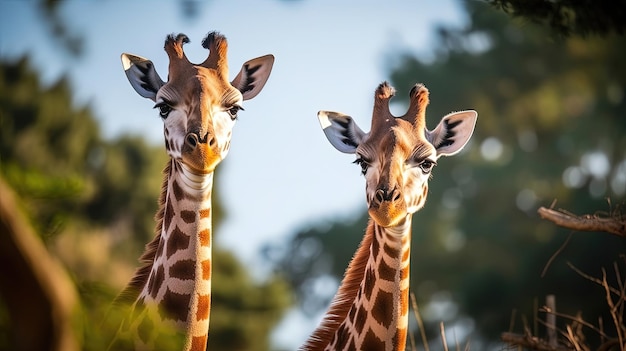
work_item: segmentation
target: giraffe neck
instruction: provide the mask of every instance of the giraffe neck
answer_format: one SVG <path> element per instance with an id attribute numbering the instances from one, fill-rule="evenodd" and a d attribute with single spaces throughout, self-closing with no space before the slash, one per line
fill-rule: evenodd
<path id="1" fill-rule="evenodd" d="M 211 220 L 211 197 L 213 174 L 195 175 L 178 162 L 172 160 L 169 167 L 164 194 L 161 225 L 157 229 L 161 234 L 147 280 L 135 303 L 135 316 L 130 325 L 138 348 L 154 349 L 162 346 L 160 339 L 178 340 L 182 344 L 178 347 L 187 350 L 205 350 L 208 336 L 211 293 L 211 247 L 212 243 Z"/>
<path id="2" fill-rule="evenodd" d="M 323 322 L 300 350 L 374 350 L 399 351 L 405 349 L 408 323 L 408 306 L 411 216 L 405 222 L 397 227 L 383 228 L 370 219 L 365 236 L 349 266 L 339 289 Z"/>

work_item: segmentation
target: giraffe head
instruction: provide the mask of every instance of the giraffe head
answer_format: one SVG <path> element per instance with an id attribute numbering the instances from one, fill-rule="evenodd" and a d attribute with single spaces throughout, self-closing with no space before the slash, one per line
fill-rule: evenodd
<path id="1" fill-rule="evenodd" d="M 469 110 L 447 114 L 432 131 L 425 127 L 425 111 L 429 101 L 429 93 L 425 86 L 421 84 L 414 86 L 410 93 L 410 102 L 407 114 L 394 118 L 389 109 L 389 102 L 395 93 L 394 89 L 384 81 L 376 90 L 374 107 L 370 132 L 366 133 L 361 130 L 350 116 L 335 112 L 319 111 L 318 117 L 325 134 L 333 146 L 341 152 L 356 154 L 356 161 L 366 179 L 366 195 L 369 215 L 380 227 L 398 226 L 425 204 L 428 188 L 428 181 L 439 157 L 452 155 L 460 151 L 472 135 L 477 117 L 477 112 Z"/>
<path id="2" fill-rule="evenodd" d="M 272 54 L 250 60 L 245 63 L 234 80 L 228 82 L 227 39 L 218 33 L 212 32 L 202 41 L 202 46 L 210 51 L 206 60 L 200 64 L 193 64 L 187 59 L 182 46 L 190 41 L 186 35 L 168 36 L 165 42 L 165 50 L 169 58 L 168 82 L 164 82 L 159 76 L 150 60 L 130 54 L 122 54 L 123 67 L 132 86 L 139 95 L 154 101 L 164 125 L 165 144 L 168 154 L 174 159 L 181 162 L 184 168 L 195 174 L 204 174 L 212 172 L 216 166 L 226 155 L 229 149 L 232 130 L 244 100 L 252 99 L 261 91 L 270 74 L 274 60 Z"/>

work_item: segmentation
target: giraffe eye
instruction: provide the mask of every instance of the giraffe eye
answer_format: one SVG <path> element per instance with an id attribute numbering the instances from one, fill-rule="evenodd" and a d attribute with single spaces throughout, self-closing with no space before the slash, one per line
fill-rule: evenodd
<path id="1" fill-rule="evenodd" d="M 232 120 L 236 120 L 237 119 L 237 115 L 239 111 L 243 110 L 243 108 L 241 106 L 237 105 L 233 105 L 227 110 Z"/>
<path id="2" fill-rule="evenodd" d="M 361 158 L 357 158 L 353 163 L 358 165 L 361 167 L 361 171 L 362 175 L 365 175 L 369 167 L 369 165 L 366 161 Z"/>
<path id="3" fill-rule="evenodd" d="M 159 114 L 161 118 L 166 119 L 172 110 L 171 106 L 164 102 L 160 102 L 153 107 L 159 109 Z"/>
<path id="4" fill-rule="evenodd" d="M 426 159 L 419 164 L 419 166 L 423 172 L 424 173 L 426 174 L 432 171 L 432 170 L 436 164 L 436 162 Z"/>

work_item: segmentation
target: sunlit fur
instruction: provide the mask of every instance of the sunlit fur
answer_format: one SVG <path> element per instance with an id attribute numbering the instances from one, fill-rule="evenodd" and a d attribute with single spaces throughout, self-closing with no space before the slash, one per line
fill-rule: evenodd
<path id="1" fill-rule="evenodd" d="M 357 164 L 361 165 L 366 181 L 366 197 L 370 219 L 363 239 L 347 270 L 340 286 L 323 321 L 300 350 L 405 350 L 408 327 L 408 303 L 411 230 L 412 214 L 422 208 L 425 204 L 432 167 L 440 156 L 457 153 L 464 145 L 472 134 L 476 118 L 475 112 L 467 111 L 445 117 L 434 133 L 425 129 L 425 110 L 428 103 L 428 90 L 422 85 L 417 85 L 411 90 L 409 110 L 404 116 L 394 117 L 389 111 L 389 100 L 395 91 L 386 83 L 382 83 L 376 91 L 370 134 L 363 133 L 349 116 L 338 113 L 321 111 L 318 115 L 325 133 L 332 145 L 343 152 L 356 154 Z M 429 141 L 429 136 L 440 141 L 441 150 Z M 454 123 L 447 122 L 454 117 Z"/>

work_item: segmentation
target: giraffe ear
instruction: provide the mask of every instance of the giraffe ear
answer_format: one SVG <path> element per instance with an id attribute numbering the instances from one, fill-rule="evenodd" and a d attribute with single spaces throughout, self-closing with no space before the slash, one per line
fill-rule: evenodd
<path id="1" fill-rule="evenodd" d="M 433 131 L 425 130 L 426 137 L 437 150 L 437 156 L 451 156 L 461 151 L 468 141 L 473 133 L 477 117 L 477 112 L 472 110 L 451 113 L 442 118 L 439 124 Z"/>
<path id="2" fill-rule="evenodd" d="M 365 138 L 368 135 L 362 131 L 350 116 L 335 112 L 325 111 L 318 111 L 318 118 L 326 136 L 332 145 L 341 152 L 346 153 L 355 153 L 358 146 Z"/>
<path id="3" fill-rule="evenodd" d="M 248 61 L 244 63 L 240 71 L 230 84 L 238 89 L 243 94 L 243 100 L 248 100 L 253 98 L 261 91 L 268 79 L 272 69 L 274 61 L 274 55 L 266 55 Z"/>
<path id="4" fill-rule="evenodd" d="M 165 84 L 161 79 L 155 69 L 153 62 L 140 56 L 125 53 L 121 55 L 122 64 L 127 77 L 131 85 L 140 96 L 151 99 L 151 100 L 155 101 L 158 90 Z"/>

